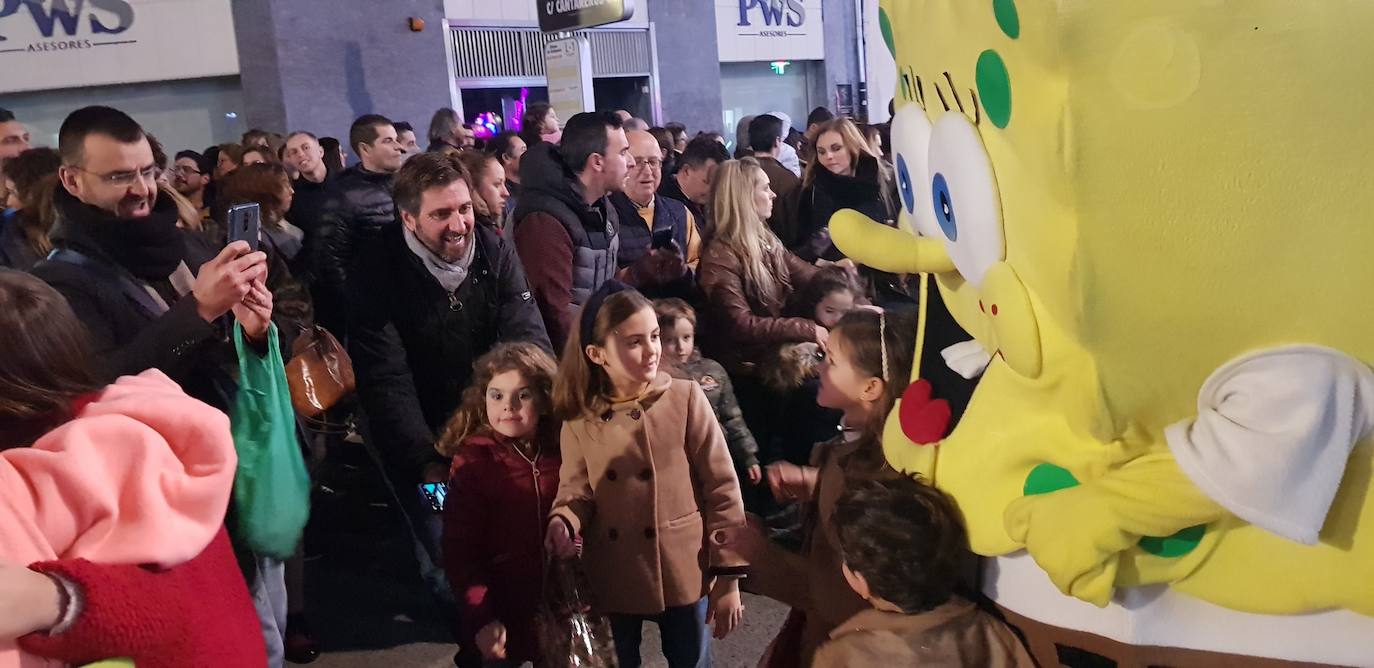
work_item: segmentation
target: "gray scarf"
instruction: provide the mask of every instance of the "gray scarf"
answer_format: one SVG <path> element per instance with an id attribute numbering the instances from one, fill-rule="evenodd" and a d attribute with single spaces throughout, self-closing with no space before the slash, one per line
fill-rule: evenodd
<path id="1" fill-rule="evenodd" d="M 465 280 L 474 257 L 476 240 L 475 230 L 470 236 L 466 251 L 457 262 L 449 263 L 438 257 L 431 251 L 407 228 L 402 228 L 407 246 L 421 261 L 424 266 L 448 293 L 455 293 Z"/>

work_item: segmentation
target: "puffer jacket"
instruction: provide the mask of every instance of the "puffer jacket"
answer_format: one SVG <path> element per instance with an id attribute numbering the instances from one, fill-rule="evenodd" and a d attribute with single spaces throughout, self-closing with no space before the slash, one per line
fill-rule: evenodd
<path id="1" fill-rule="evenodd" d="M 319 210 L 319 219 L 312 251 L 316 256 L 306 264 L 314 267 L 316 306 L 327 325 L 341 321 L 348 273 L 359 251 L 374 247 L 384 230 L 400 224 L 392 196 L 393 174 L 372 172 L 355 165 L 342 171 L 329 182 L 328 192 Z"/>
<path id="2" fill-rule="evenodd" d="M 515 210 L 514 241 L 553 345 L 561 351 L 571 328 L 572 313 L 607 280 L 615 276 L 620 242 L 618 212 L 606 196 L 589 206 L 586 202 L 582 184 L 553 144 L 542 143 L 531 147 L 522 160 L 521 179 L 524 189 Z"/>
<path id="3" fill-rule="evenodd" d="M 766 358 L 770 350 L 782 344 L 816 341 L 816 323 L 810 319 L 781 317 L 783 306 L 792 292 L 815 276 L 817 268 L 798 258 L 773 239 L 767 250 L 767 260 L 778 279 L 771 294 L 757 295 L 744 284 L 743 259 L 734 250 L 715 240 L 709 243 L 703 253 L 699 271 L 701 287 L 706 296 L 705 323 L 699 330 L 705 352 L 723 365 L 730 374 L 756 375 L 755 366 Z"/>

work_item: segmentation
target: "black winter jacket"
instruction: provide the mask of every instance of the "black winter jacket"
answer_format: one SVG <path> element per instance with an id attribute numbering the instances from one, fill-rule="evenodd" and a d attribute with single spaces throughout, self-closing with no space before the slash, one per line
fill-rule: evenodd
<path id="1" fill-rule="evenodd" d="M 81 266 L 64 261 L 44 260 L 32 272 L 64 296 L 78 319 L 86 328 L 95 354 L 97 377 L 102 383 L 155 368 L 167 374 L 189 394 L 226 412 L 228 408 L 224 368 L 236 359 L 232 344 L 225 341 L 223 329 L 199 317 L 196 300 L 190 295 L 178 298 L 168 282 L 152 285 L 171 307 L 163 314 L 151 313 L 128 295 L 117 275 L 144 286 L 111 260 L 95 243 L 59 221 L 51 237 L 56 248 L 76 251 L 90 259 L 93 266 Z M 190 237 L 193 233 L 183 232 L 188 238 L 186 264 L 195 273 L 207 259 Z M 153 215 L 175 215 L 174 204 L 168 198 L 158 198 Z"/>
<path id="2" fill-rule="evenodd" d="M 358 253 L 371 249 L 379 239 L 383 230 L 399 225 L 392 194 L 393 175 L 366 171 L 359 164 L 344 170 L 331 180 L 321 211 L 313 245 L 314 291 L 319 318 L 336 333 L 340 333 L 338 325 L 343 316 L 348 272 Z"/>
<path id="3" fill-rule="evenodd" d="M 359 393 L 372 433 L 390 466 L 408 480 L 417 480 L 426 463 L 442 461 L 434 448 L 434 438 L 460 403 L 462 392 L 469 384 L 475 360 L 499 342 L 527 341 L 552 352 L 543 324 L 515 250 L 492 230 L 479 225 L 474 229 L 475 254 L 467 280 L 452 295 L 444 290 L 405 243 L 399 224 L 382 232 L 377 243 L 360 256 L 349 276 L 349 346 L 357 376 Z"/>
<path id="4" fill-rule="evenodd" d="M 313 281 L 316 271 L 314 263 L 318 258 L 316 250 L 319 244 L 319 237 L 325 205 L 328 201 L 333 181 L 332 177 L 327 176 L 322 183 L 315 183 L 302 177 L 298 178 L 292 182 L 294 193 L 291 207 L 285 218 L 302 230 L 305 234 L 300 253 L 292 264 L 293 275 L 298 279 L 308 283 Z"/>
<path id="5" fill-rule="evenodd" d="M 891 170 L 879 164 L 878 160 L 869 156 L 861 156 L 854 177 L 836 175 L 818 164 L 814 168 L 813 181 L 798 192 L 798 200 L 792 209 L 795 213 L 794 237 L 781 239 L 785 246 L 799 257 L 808 262 L 818 259 L 835 260 L 843 259 L 843 255 L 836 249 L 830 239 L 828 225 L 833 214 L 842 209 L 854 209 L 880 222 L 897 220 L 897 198 Z"/>

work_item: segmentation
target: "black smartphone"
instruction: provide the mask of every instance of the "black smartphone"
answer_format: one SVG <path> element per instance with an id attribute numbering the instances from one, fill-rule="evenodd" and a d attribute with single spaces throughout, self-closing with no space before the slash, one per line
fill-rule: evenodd
<path id="1" fill-rule="evenodd" d="M 443 510 L 448 489 L 447 483 L 424 483 L 419 486 L 419 491 L 424 502 L 435 512 L 440 512 Z"/>
<path id="2" fill-rule="evenodd" d="M 260 206 L 254 202 L 249 204 L 241 204 L 230 207 L 227 214 L 227 243 L 231 243 L 241 240 L 248 243 L 252 251 L 258 251 L 260 243 Z"/>
<path id="3" fill-rule="evenodd" d="M 673 229 L 668 228 L 652 231 L 652 238 L 651 249 L 656 250 L 670 248 L 673 242 Z"/>

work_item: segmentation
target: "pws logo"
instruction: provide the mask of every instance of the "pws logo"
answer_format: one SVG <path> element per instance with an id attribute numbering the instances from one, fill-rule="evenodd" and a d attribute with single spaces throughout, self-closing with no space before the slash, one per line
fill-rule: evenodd
<path id="1" fill-rule="evenodd" d="M 770 27 L 797 28 L 804 25 L 806 18 L 806 8 L 801 0 L 739 0 L 739 27 L 752 27 L 751 10 L 757 9 L 762 18 L 764 25 Z M 777 36 L 787 36 L 786 29 L 779 31 L 764 31 L 764 33 L 781 33 Z"/>
<path id="2" fill-rule="evenodd" d="M 126 32 L 134 23 L 135 15 L 132 5 L 126 0 L 0 0 L 0 53 L 24 51 L 28 52 L 61 51 L 132 42 L 102 39 L 106 36 L 114 36 Z M 16 46 L 5 34 L 6 28 L 18 22 L 24 9 L 42 38 L 24 46 Z"/>

